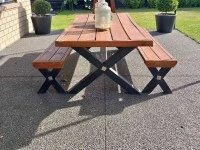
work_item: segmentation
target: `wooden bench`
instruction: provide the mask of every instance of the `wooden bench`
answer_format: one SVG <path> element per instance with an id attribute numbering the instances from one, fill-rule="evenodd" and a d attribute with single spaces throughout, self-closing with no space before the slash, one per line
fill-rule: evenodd
<path id="1" fill-rule="evenodd" d="M 143 93 L 151 93 L 157 85 L 161 85 L 160 86 L 164 92 L 165 93 L 172 93 L 172 92 L 167 84 L 164 79 L 165 75 L 169 72 L 171 68 L 175 66 L 177 64 L 177 60 L 173 58 L 173 56 L 156 41 L 145 28 L 140 28 L 140 31 L 147 37 L 151 38 L 153 41 L 153 47 L 138 47 L 138 50 L 140 54 L 143 59 L 145 64 L 148 68 L 153 76 L 153 78 L 147 85 L 142 92 Z"/>
<path id="2" fill-rule="evenodd" d="M 52 43 L 54 44 L 52 44 L 42 53 L 32 62 L 33 67 L 39 70 L 46 79 L 45 81 L 38 92 L 39 93 L 46 93 L 46 92 L 49 88 L 51 85 L 55 88 L 58 93 L 66 93 L 66 92 L 56 79 L 56 77 L 60 71 L 64 66 L 65 62 L 70 55 L 72 48 L 66 47 L 61 47 L 63 48 L 57 47 L 55 47 L 55 42 Z"/>

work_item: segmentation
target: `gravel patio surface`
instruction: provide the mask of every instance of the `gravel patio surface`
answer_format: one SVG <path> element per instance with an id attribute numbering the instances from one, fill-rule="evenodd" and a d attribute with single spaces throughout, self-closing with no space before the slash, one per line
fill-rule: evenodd
<path id="1" fill-rule="evenodd" d="M 52 87 L 46 94 L 36 94 L 44 80 L 39 71 L 32 67 L 32 61 L 54 41 L 61 31 L 54 31 L 50 34 L 41 36 L 33 34 L 29 34 L 15 43 L 0 52 L 0 149 L 4 150 L 21 149 L 31 149 L 35 150 L 46 149 L 89 150 L 145 150 L 159 150 L 163 149 L 176 150 L 200 150 L 200 45 L 175 29 L 172 34 L 162 34 L 155 31 L 149 31 L 178 61 L 178 64 L 173 68 L 165 78 L 172 90 L 173 94 L 164 95 L 158 86 L 150 95 L 131 95 L 127 94 L 111 80 L 107 76 L 103 75 L 79 93 L 76 95 L 69 95 L 57 94 Z M 135 50 L 129 54 L 126 58 L 121 60 L 115 67 L 124 77 L 135 84 L 139 89 L 143 89 L 151 78 L 150 74 L 138 52 Z M 95 68 L 88 63 L 85 59 L 73 51 L 63 70 L 59 73 L 59 79 L 64 79 L 67 81 L 62 83 L 65 88 L 70 88 L 87 74 Z M 101 60 L 105 60 L 105 53 L 99 50 L 99 48 L 93 48 L 92 50 L 95 56 Z M 116 49 L 110 48 L 110 52 Z"/>

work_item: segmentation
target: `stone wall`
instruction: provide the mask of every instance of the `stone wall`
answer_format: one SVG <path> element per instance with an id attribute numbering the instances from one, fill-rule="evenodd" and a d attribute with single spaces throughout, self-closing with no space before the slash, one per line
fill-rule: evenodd
<path id="1" fill-rule="evenodd" d="M 17 0 L 17 1 L 12 3 L 4 4 L 0 6 L 0 50 L 1 50 L 13 43 L 19 39 L 26 34 L 33 30 L 32 28 L 31 15 L 31 7 L 30 0 Z"/>

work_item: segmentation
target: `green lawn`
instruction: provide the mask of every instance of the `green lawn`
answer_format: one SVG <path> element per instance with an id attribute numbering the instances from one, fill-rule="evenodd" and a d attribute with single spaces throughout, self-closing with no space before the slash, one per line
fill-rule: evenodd
<path id="1" fill-rule="evenodd" d="M 59 13 L 55 16 L 54 16 L 52 20 L 52 24 L 51 26 L 52 30 L 62 30 L 69 26 L 73 21 L 76 15 L 79 14 L 84 13 L 88 13 L 92 11 L 82 10 L 77 10 L 79 11 L 75 10 L 77 11 L 64 11 Z"/>
<path id="2" fill-rule="evenodd" d="M 183 8 L 177 10 L 177 15 L 176 28 L 182 32 L 198 42 L 200 42 L 200 8 Z M 119 9 L 118 12 L 129 12 L 132 17 L 139 25 L 144 27 L 150 30 L 154 30 L 156 29 L 155 20 L 155 14 L 159 12 L 158 11 L 154 9 Z M 84 13 L 88 13 L 92 11 L 83 10 L 77 11 L 78 10 L 74 11 L 65 11 L 60 13 L 54 17 L 53 16 L 52 29 L 55 30 L 62 30 L 71 24 L 74 18 L 77 14 Z"/>

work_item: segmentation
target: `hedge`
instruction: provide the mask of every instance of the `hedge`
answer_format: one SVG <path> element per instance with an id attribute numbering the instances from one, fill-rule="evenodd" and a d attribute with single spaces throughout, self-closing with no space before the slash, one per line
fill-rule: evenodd
<path id="1" fill-rule="evenodd" d="M 155 6 L 156 0 L 117 0 L 120 1 L 124 4 L 125 7 L 137 8 L 144 7 L 155 8 Z M 200 0 L 179 0 L 179 6 L 177 7 L 200 7 Z M 140 5 L 138 4 L 139 2 L 140 4 Z"/>

